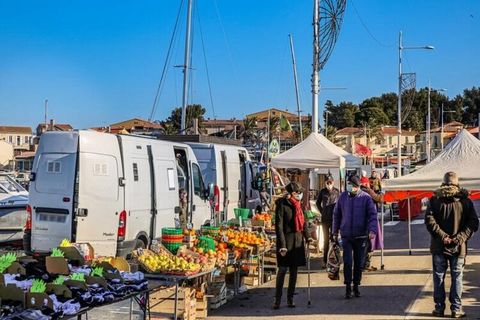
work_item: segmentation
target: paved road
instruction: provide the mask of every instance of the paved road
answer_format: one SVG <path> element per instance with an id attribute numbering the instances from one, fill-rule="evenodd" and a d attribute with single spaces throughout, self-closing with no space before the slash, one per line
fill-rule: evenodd
<path id="1" fill-rule="evenodd" d="M 431 319 L 430 314 L 432 307 L 431 259 L 428 249 L 429 237 L 422 223 L 412 225 L 413 249 L 412 256 L 408 253 L 407 223 L 402 222 L 385 228 L 385 270 L 365 273 L 362 285 L 362 297 L 346 301 L 343 297 L 344 289 L 342 281 L 332 281 L 327 278 L 325 271 L 320 269 L 319 259 L 314 259 L 312 263 L 312 284 L 311 294 L 312 306 L 307 308 L 307 275 L 305 269 L 299 276 L 296 300 L 297 308 L 289 309 L 284 306 L 276 311 L 270 309 L 273 299 L 273 283 L 268 283 L 261 287 L 249 291 L 217 310 L 210 312 L 209 319 L 224 320 L 241 318 L 242 320 L 253 319 L 265 319 L 274 316 L 279 319 Z M 472 250 L 467 262 L 465 273 L 465 291 L 464 296 L 465 310 L 471 319 L 480 319 L 480 237 L 476 234 L 470 245 Z M 127 319 L 128 305 L 124 303 L 106 308 L 101 308 L 88 314 L 90 319 Z M 377 255 L 374 259 L 374 265 L 379 266 L 380 260 Z M 138 318 L 138 311 L 134 318 Z"/>

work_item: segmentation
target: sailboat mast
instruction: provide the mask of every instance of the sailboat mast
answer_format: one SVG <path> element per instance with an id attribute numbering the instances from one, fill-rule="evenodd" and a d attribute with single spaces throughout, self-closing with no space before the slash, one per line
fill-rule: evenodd
<path id="1" fill-rule="evenodd" d="M 320 68 L 319 63 L 320 57 L 319 34 L 319 0 L 314 0 L 314 6 L 313 29 L 313 34 L 314 38 L 313 45 L 313 58 L 312 89 L 312 133 L 318 133 L 318 107 L 319 85 L 319 70 Z"/>
<path id="2" fill-rule="evenodd" d="M 293 68 L 294 79 L 295 89 L 296 99 L 298 118 L 299 124 L 299 128 L 301 141 L 303 141 L 303 131 L 302 126 L 301 111 L 299 94 L 298 85 L 297 72 L 295 55 L 293 41 L 293 36 L 289 33 L 290 45 Z"/>
<path id="3" fill-rule="evenodd" d="M 181 125 L 181 134 L 186 134 L 186 112 L 188 101 L 189 76 L 190 66 L 190 54 L 191 48 L 190 50 L 191 42 L 191 26 L 192 10 L 193 0 L 188 0 L 187 15 L 187 24 L 185 46 L 185 58 L 183 68 L 183 74 L 184 72 L 183 81 L 183 97 L 182 102 Z"/>

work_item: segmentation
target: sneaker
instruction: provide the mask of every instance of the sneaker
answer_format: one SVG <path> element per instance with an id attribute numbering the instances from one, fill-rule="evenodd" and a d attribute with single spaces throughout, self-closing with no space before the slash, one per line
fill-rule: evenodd
<path id="1" fill-rule="evenodd" d="M 353 290 L 354 296 L 358 298 L 359 297 L 361 297 L 361 294 L 360 294 L 358 285 L 355 285 L 353 288 Z"/>
<path id="2" fill-rule="evenodd" d="M 435 309 L 432 311 L 432 315 L 435 317 L 444 317 L 444 310 L 439 309 Z"/>
<path id="3" fill-rule="evenodd" d="M 466 313 L 464 311 L 460 310 L 461 311 L 452 311 L 451 316 L 451 317 L 456 319 L 461 318 L 462 318 L 466 317 Z"/>

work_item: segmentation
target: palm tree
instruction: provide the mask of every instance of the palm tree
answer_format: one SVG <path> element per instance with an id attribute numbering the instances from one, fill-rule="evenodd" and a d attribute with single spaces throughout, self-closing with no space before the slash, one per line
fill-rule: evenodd
<path id="1" fill-rule="evenodd" d="M 257 125 L 257 118 L 255 117 L 252 117 L 244 119 L 242 128 L 241 129 L 240 137 L 243 139 L 243 144 L 253 144 L 258 140 Z"/>

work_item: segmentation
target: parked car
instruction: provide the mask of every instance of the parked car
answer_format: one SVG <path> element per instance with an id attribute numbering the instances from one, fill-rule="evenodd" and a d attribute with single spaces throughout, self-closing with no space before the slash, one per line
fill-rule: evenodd
<path id="1" fill-rule="evenodd" d="M 0 243 L 21 241 L 23 236 L 23 230 L 26 220 L 26 210 L 28 202 L 28 192 L 20 185 L 15 181 L 11 175 L 4 173 L 0 173 Z"/>

